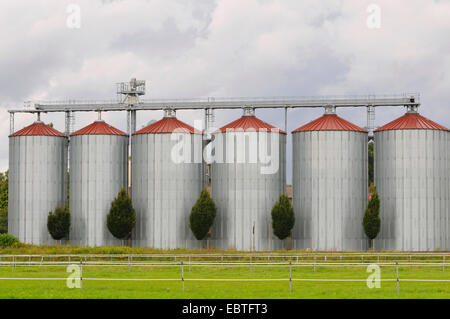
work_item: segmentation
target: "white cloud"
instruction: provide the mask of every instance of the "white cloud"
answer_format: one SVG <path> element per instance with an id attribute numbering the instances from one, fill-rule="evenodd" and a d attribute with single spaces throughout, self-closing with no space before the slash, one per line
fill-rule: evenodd
<path id="1" fill-rule="evenodd" d="M 0 54 L 0 98 L 3 106 L 10 105 L 21 107 L 23 101 L 31 99 L 115 99 L 115 83 L 135 78 L 148 80 L 148 98 L 173 98 L 215 96 L 254 96 L 387 93 L 420 92 L 422 97 L 422 114 L 450 127 L 450 112 L 446 102 L 450 99 L 450 39 L 450 2 L 410 0 L 345 1 L 251 0 L 190 1 L 144 0 L 113 1 L 61 0 L 45 1 L 3 0 L 0 15 L 0 36 L 2 43 Z M 0 113 L 0 169 L 6 169 L 8 164 L 8 146 L 9 116 L 3 109 Z M 81 8 L 81 29 L 66 28 L 66 5 L 77 2 Z M 321 114 L 320 110 L 298 110 L 291 113 L 289 129 L 293 129 Z M 368 5 L 373 2 L 381 7 L 381 29 L 369 29 L 366 25 Z M 377 112 L 377 125 L 382 124 L 403 112 L 397 108 L 386 108 Z M 339 110 L 342 115 L 360 125 L 365 125 L 364 110 Z M 259 111 L 264 120 L 283 127 L 284 120 L 280 111 Z M 103 117 L 121 129 L 126 130 L 125 114 L 109 113 Z M 141 112 L 138 116 L 138 127 L 161 116 L 161 112 Z M 239 116 L 237 112 L 217 112 L 216 124 L 221 125 Z M 54 123 L 58 129 L 64 130 L 63 115 L 47 114 L 43 118 Z M 86 125 L 97 116 L 82 114 L 77 117 L 77 129 Z M 16 129 L 29 124 L 33 116 L 16 115 Z M 180 118 L 192 123 L 202 112 L 179 112 Z"/>

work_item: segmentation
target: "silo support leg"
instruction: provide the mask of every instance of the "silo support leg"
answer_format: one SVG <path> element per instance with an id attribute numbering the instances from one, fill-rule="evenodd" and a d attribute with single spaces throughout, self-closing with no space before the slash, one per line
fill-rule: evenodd
<path id="1" fill-rule="evenodd" d="M 14 132 L 14 113 L 10 113 L 10 134 L 13 134 Z"/>

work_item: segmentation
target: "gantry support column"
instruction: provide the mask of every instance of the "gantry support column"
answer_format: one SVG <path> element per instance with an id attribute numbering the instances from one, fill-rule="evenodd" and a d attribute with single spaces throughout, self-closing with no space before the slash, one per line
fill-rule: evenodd
<path id="1" fill-rule="evenodd" d="M 10 114 L 10 134 L 13 134 L 14 132 L 14 114 L 12 111 Z"/>
<path id="2" fill-rule="evenodd" d="M 288 113 L 288 109 L 286 106 L 284 110 L 285 110 L 285 112 L 284 116 L 285 122 L 284 129 L 287 135 L 288 130 L 287 132 L 287 128 L 288 118 L 287 120 Z"/>
<path id="3" fill-rule="evenodd" d="M 127 112 L 127 123 L 128 145 L 128 165 L 127 180 L 128 192 L 130 196 L 131 194 L 131 185 L 132 181 L 131 176 L 132 176 L 131 171 L 132 167 L 131 167 L 132 145 L 131 141 L 132 135 L 136 130 L 136 110 L 130 109 Z"/>
<path id="4" fill-rule="evenodd" d="M 373 132 L 375 128 L 375 107 L 372 105 L 368 105 L 367 108 L 367 127 L 369 139 L 373 138 Z"/>
<path id="5" fill-rule="evenodd" d="M 210 126 L 212 122 L 213 113 L 213 109 L 209 108 L 205 108 L 204 111 L 205 111 L 204 124 L 204 133 L 202 139 L 202 187 L 204 188 L 208 186 L 209 184 L 209 176 L 211 173 L 210 171 L 208 176 L 208 165 L 203 155 L 207 146 L 211 141 L 211 128 Z"/>

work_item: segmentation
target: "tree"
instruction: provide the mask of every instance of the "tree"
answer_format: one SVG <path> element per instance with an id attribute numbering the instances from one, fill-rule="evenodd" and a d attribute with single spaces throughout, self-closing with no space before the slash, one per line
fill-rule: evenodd
<path id="1" fill-rule="evenodd" d="M 210 231 L 211 227 L 213 224 L 216 214 L 217 209 L 215 204 L 209 193 L 205 187 L 201 192 L 200 196 L 192 208 L 189 219 L 189 225 L 194 235 L 197 240 L 203 240 Z M 208 243 L 208 249 L 209 247 L 209 241 Z"/>
<path id="2" fill-rule="evenodd" d="M 68 170 L 66 173 L 66 200 L 67 206 L 70 201 L 70 173 Z"/>
<path id="3" fill-rule="evenodd" d="M 70 214 L 68 206 L 64 209 L 58 205 L 54 212 L 50 212 L 48 216 L 47 223 L 47 228 L 51 236 L 55 240 L 60 240 L 63 238 L 67 238 L 69 234 L 70 228 Z"/>
<path id="4" fill-rule="evenodd" d="M 374 193 L 376 191 L 376 187 L 375 187 L 374 183 L 370 183 L 369 188 L 368 187 L 369 193 L 370 195 Z"/>
<path id="5" fill-rule="evenodd" d="M 368 173 L 369 185 L 373 184 L 374 180 L 374 142 L 372 141 L 371 140 L 368 144 Z"/>
<path id="6" fill-rule="evenodd" d="M 113 236 L 117 238 L 122 240 L 122 241 L 130 236 L 132 231 L 135 226 L 136 220 L 136 214 L 134 208 L 133 208 L 131 199 L 128 194 L 125 188 L 122 188 L 119 192 L 117 197 L 112 201 L 110 210 L 107 216 L 107 227 Z"/>
<path id="7" fill-rule="evenodd" d="M 7 233 L 8 231 L 8 191 L 9 175 L 7 170 L 5 173 L 0 173 L 0 234 L 3 233 Z"/>
<path id="8" fill-rule="evenodd" d="M 0 173 L 0 208 L 8 208 L 8 192 L 9 174 L 7 170 L 5 173 Z"/>
<path id="9" fill-rule="evenodd" d="M 376 190 L 376 186 L 371 185 L 372 194 L 367 206 L 363 219 L 363 225 L 366 236 L 368 237 L 370 242 L 369 247 L 373 249 L 373 241 L 376 237 L 380 231 L 381 225 L 381 221 L 379 215 L 380 201 Z"/>
<path id="10" fill-rule="evenodd" d="M 271 212 L 272 220 L 272 225 L 274 234 L 281 240 L 283 240 L 290 236 L 293 227 L 295 223 L 295 217 L 293 208 L 290 202 L 288 197 L 282 192 L 278 201 L 274 205 Z"/>
<path id="11" fill-rule="evenodd" d="M 0 234 L 9 232 L 8 231 L 8 209 L 6 208 L 0 208 Z"/>

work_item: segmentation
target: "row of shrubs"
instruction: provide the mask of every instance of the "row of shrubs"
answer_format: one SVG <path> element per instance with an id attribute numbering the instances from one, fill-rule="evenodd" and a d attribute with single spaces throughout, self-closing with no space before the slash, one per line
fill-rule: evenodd
<path id="1" fill-rule="evenodd" d="M 118 239 L 123 240 L 129 238 L 136 222 L 136 215 L 130 198 L 125 189 L 122 189 L 112 203 L 107 219 L 107 227 L 111 234 Z M 202 240 L 210 234 L 210 230 L 215 219 L 217 208 L 206 187 L 201 193 L 200 196 L 192 208 L 189 219 L 189 226 L 197 240 Z M 279 201 L 274 206 L 272 210 L 272 216 L 274 232 L 276 236 L 282 240 L 289 236 L 294 225 L 295 219 L 293 208 L 289 200 L 285 194 L 281 194 Z M 57 207 L 54 212 L 50 212 L 47 221 L 47 227 L 50 234 L 54 240 L 60 240 L 68 237 L 70 228 L 70 213 L 67 204 L 65 208 Z"/>
<path id="2" fill-rule="evenodd" d="M 107 227 L 113 236 L 122 240 L 129 238 L 136 222 L 136 215 L 131 200 L 124 187 L 113 201 L 107 218 Z M 189 225 L 194 235 L 197 240 L 202 240 L 210 234 L 211 227 L 214 221 L 217 209 L 215 204 L 208 191 L 203 189 L 199 198 L 191 210 L 189 221 Z M 293 208 L 288 198 L 284 193 L 280 197 L 271 210 L 273 233 L 281 240 L 283 240 L 290 236 L 295 222 L 295 217 Z M 54 212 L 50 212 L 48 216 L 47 225 L 48 230 L 51 236 L 55 240 L 60 240 L 68 237 L 70 229 L 70 218 L 69 205 L 66 204 L 66 208 L 57 207 Z M 371 200 L 370 200 L 364 217 L 363 224 L 366 234 L 371 241 L 375 238 L 380 229 L 380 220 L 378 215 L 379 209 L 379 198 L 374 187 Z M 19 241 L 15 237 L 9 234 L 0 234 L 0 247 L 8 247 Z"/>

